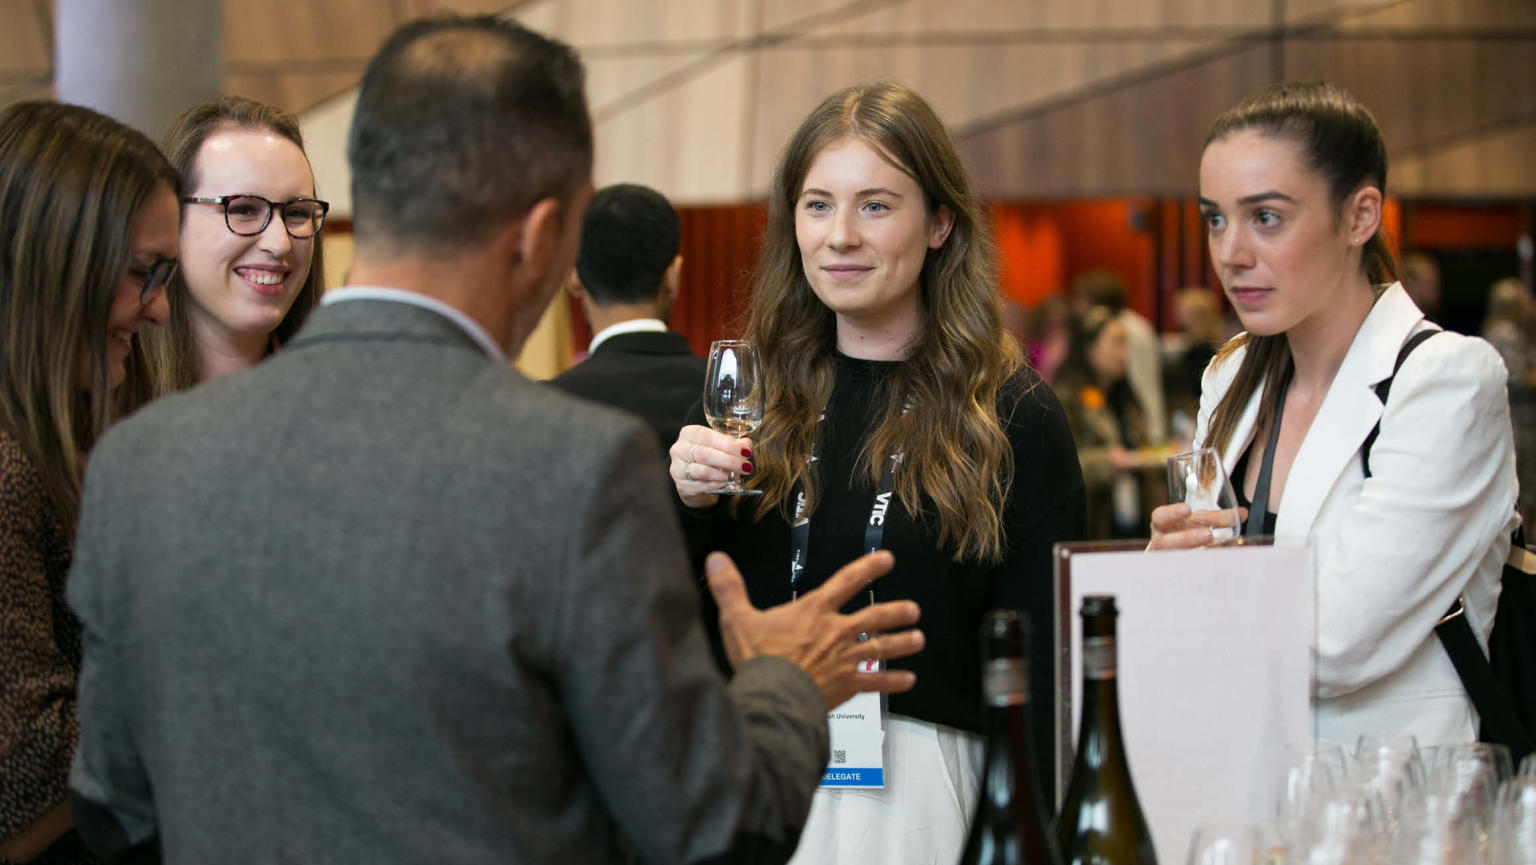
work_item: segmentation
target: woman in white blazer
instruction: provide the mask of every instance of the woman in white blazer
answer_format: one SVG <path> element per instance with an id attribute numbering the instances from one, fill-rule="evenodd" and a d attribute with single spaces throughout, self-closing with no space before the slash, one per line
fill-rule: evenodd
<path id="1" fill-rule="evenodd" d="M 1480 339 L 1439 332 L 1415 349 L 1397 373 L 1385 407 L 1375 394 L 1411 334 L 1432 327 L 1394 278 L 1394 263 L 1379 230 L 1386 177 L 1385 149 L 1370 113 L 1337 86 L 1313 82 L 1278 84 L 1224 113 L 1214 124 L 1201 161 L 1200 200 L 1214 266 L 1246 330 L 1219 352 L 1204 375 L 1195 443 L 1218 448 L 1245 506 L 1257 494 L 1264 455 L 1273 440 L 1273 467 L 1265 507 L 1265 529 L 1280 538 L 1311 541 L 1316 603 L 1314 708 L 1316 736 L 1340 742 L 1414 735 L 1420 745 L 1471 742 L 1477 737 L 1476 715 L 1433 627 L 1460 596 L 1468 619 L 1485 645 L 1492 624 L 1508 537 L 1516 522 L 1514 461 L 1503 365 L 1494 349 Z M 1214 515 L 1176 504 L 1154 510 L 1153 548 L 1191 547 L 1211 542 Z M 1378 422 L 1381 430 L 1370 451 L 1370 478 L 1364 472 L 1361 449 Z"/>

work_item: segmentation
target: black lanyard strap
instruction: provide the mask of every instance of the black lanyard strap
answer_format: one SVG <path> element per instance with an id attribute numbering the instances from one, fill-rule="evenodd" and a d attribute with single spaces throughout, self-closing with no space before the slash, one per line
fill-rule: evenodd
<path id="1" fill-rule="evenodd" d="M 1249 537 L 1255 537 L 1264 534 L 1264 518 L 1268 505 L 1274 456 L 1278 441 L 1285 401 L 1290 382 L 1288 378 L 1279 388 L 1268 441 L 1262 460 L 1253 498 L 1250 504 L 1250 511 L 1243 534 Z"/>
<path id="2" fill-rule="evenodd" d="M 900 452 L 888 455 L 865 528 L 864 546 L 866 554 L 882 549 L 885 524 L 894 493 L 896 467 L 901 460 Z M 797 483 L 794 491 L 795 509 L 790 533 L 791 537 L 790 584 L 792 600 L 797 597 L 801 576 L 808 559 L 810 531 L 810 518 L 804 515 L 805 499 L 803 487 Z M 819 441 L 813 443 L 807 462 L 807 467 L 818 460 Z M 825 410 L 818 418 L 818 429 L 825 419 Z M 870 604 L 875 602 L 874 588 L 870 588 Z"/>

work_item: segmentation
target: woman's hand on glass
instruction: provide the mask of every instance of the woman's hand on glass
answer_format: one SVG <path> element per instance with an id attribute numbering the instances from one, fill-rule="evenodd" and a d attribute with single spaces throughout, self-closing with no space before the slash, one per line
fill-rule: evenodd
<path id="1" fill-rule="evenodd" d="M 1151 542 L 1147 549 L 1185 549 L 1207 546 L 1219 541 L 1216 529 L 1232 527 L 1232 510 L 1207 510 L 1193 511 L 1189 505 L 1180 502 L 1156 507 L 1151 514 Z M 1237 508 L 1238 520 L 1246 520 L 1248 508 Z"/>
<path id="2" fill-rule="evenodd" d="M 750 474 L 752 470 L 750 460 L 753 446 L 750 438 L 734 438 L 700 425 L 690 425 L 682 428 L 679 437 L 669 450 L 671 460 L 669 472 L 681 501 L 689 507 L 702 509 L 712 507 L 720 497 L 711 491 L 717 489 L 731 477 L 731 473 Z"/>

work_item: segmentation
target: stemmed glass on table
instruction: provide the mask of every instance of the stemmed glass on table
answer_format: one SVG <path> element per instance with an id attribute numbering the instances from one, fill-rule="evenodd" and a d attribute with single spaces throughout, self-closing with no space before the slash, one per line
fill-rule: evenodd
<path id="1" fill-rule="evenodd" d="M 717 431 L 739 439 L 754 433 L 762 423 L 765 407 L 765 394 L 761 379 L 759 353 L 751 340 L 718 340 L 711 344 L 704 386 L 703 407 L 706 418 L 711 427 Z M 733 470 L 726 485 L 708 492 L 723 495 L 761 495 L 763 491 L 744 487 Z"/>

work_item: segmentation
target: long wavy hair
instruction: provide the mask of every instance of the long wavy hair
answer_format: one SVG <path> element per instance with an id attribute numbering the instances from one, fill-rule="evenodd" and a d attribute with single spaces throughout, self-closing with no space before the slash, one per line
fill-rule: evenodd
<path id="1" fill-rule="evenodd" d="M 303 152 L 305 146 L 297 119 L 279 108 L 247 98 L 232 96 L 202 103 L 181 114 L 167 131 L 160 147 L 186 180 L 188 190 L 197 188 L 198 178 L 195 171 L 198 152 L 211 135 L 228 130 L 249 130 L 269 132 L 291 141 Z M 152 370 L 151 392 L 142 394 L 138 402 L 193 386 L 200 380 L 200 358 L 190 320 L 191 293 L 181 269 L 166 287 L 170 310 L 168 322 L 144 341 Z M 321 232 L 312 237 L 313 248 L 308 277 L 273 334 L 279 346 L 289 340 L 317 305 L 324 290 L 324 262 Z M 131 395 L 124 403 L 135 401 Z"/>
<path id="2" fill-rule="evenodd" d="M 0 354 L 0 429 L 15 439 L 39 475 L 54 515 L 71 537 L 77 520 L 86 453 L 117 415 L 106 344 L 109 313 L 130 265 L 133 221 L 157 190 L 164 188 L 180 195 L 179 175 L 147 137 L 125 125 L 86 108 L 47 101 L 17 102 L 0 113 Z M 126 361 L 126 383 L 144 380 L 147 371 L 137 339 Z M 88 387 L 79 380 L 81 358 L 87 359 Z"/>
<path id="3" fill-rule="evenodd" d="M 1386 196 L 1387 158 L 1384 143 L 1371 112 L 1342 88 L 1320 80 L 1276 83 L 1216 117 L 1204 146 L 1250 129 L 1268 137 L 1290 141 L 1300 147 L 1306 167 L 1326 181 L 1336 220 L 1341 216 L 1345 199 L 1363 186 L 1373 186 Z M 1293 375 L 1292 361 L 1285 333 L 1264 336 L 1246 333 L 1228 342 L 1216 355 L 1213 366 L 1229 359 L 1239 348 L 1247 348 L 1232 384 L 1213 411 L 1205 445 L 1224 451 L 1251 396 L 1262 384 L 1266 393 L 1275 394 Z M 1374 285 L 1396 281 L 1397 265 L 1387 233 L 1380 227 L 1363 247 L 1361 265 L 1363 273 Z M 1265 428 L 1274 414 L 1275 406 L 1268 400 L 1260 408 L 1256 429 Z"/>
<path id="4" fill-rule="evenodd" d="M 1021 365 L 1018 348 L 1002 327 L 992 242 L 981 208 L 947 130 L 930 106 L 916 92 L 896 83 L 848 87 L 829 96 L 803 121 L 784 150 L 774 176 L 761 254 L 754 276 L 747 333 L 762 348 L 768 409 L 756 448 L 758 470 L 752 483 L 765 491 L 756 510 L 759 518 L 776 508 L 789 517 L 796 485 L 805 490 L 805 515 L 815 512 L 821 480 L 807 464 L 820 412 L 830 398 L 834 380 L 835 316 L 813 293 L 803 269 L 795 233 L 795 204 L 812 161 L 827 146 L 850 136 L 863 140 L 919 183 L 930 215 L 943 205 L 954 213 L 953 228 L 941 248 L 928 250 L 920 275 L 921 332 L 878 400 L 885 405 L 883 417 L 862 447 L 858 461 L 871 484 L 877 482 L 889 453 L 903 453 L 895 487 L 902 506 L 916 518 L 935 520 L 939 545 L 954 549 L 956 560 L 998 561 L 1004 552 L 1003 509 L 1013 472 L 1012 452 L 999 417 L 999 389 Z"/>

